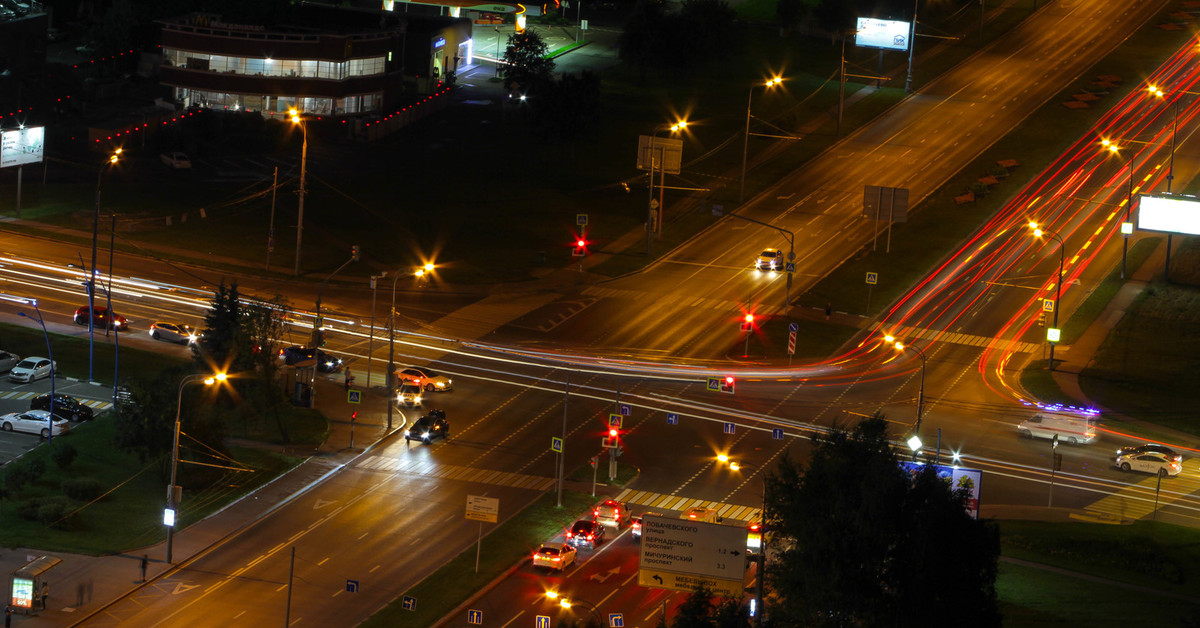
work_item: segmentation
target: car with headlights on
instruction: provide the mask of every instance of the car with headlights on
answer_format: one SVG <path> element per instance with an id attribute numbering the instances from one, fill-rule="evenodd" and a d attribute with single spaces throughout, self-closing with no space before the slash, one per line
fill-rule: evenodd
<path id="1" fill-rule="evenodd" d="M 93 409 L 79 400 L 69 395 L 61 393 L 57 393 L 53 395 L 54 405 L 53 413 L 57 417 L 76 422 L 80 422 L 92 419 L 94 414 Z M 30 410 L 37 410 L 50 411 L 51 396 L 49 392 L 33 397 L 30 402 Z"/>
<path id="2" fill-rule="evenodd" d="M 545 567 L 551 570 L 561 571 L 575 562 L 577 551 L 573 546 L 565 543 L 543 543 L 540 547 L 532 556 L 532 566 L 537 567 Z"/>
<path id="3" fill-rule="evenodd" d="M 597 522 L 585 519 L 577 521 L 566 533 L 566 539 L 568 543 L 577 547 L 583 546 L 593 550 L 600 543 L 604 541 L 605 533 L 605 528 Z"/>
<path id="4" fill-rule="evenodd" d="M 1182 462 L 1182 456 L 1169 447 L 1158 444 L 1149 443 L 1145 444 L 1129 446 L 1120 448 L 1116 450 L 1116 457 L 1154 452 L 1161 453 L 1170 459 L 1178 462 Z"/>
<path id="5" fill-rule="evenodd" d="M 280 350 L 279 356 L 288 366 L 297 365 L 308 366 L 310 361 L 315 361 L 318 372 L 331 373 L 336 371 L 343 365 L 343 360 L 324 351 L 316 348 L 307 348 L 299 346 L 291 346 Z"/>
<path id="6" fill-rule="evenodd" d="M 91 307 L 91 318 L 93 326 L 103 329 L 106 326 L 111 329 L 119 331 L 124 331 L 128 329 L 128 322 L 126 318 L 120 315 L 110 313 L 106 307 L 98 306 Z M 87 325 L 89 317 L 88 314 L 89 306 L 81 306 L 75 311 L 74 318 L 74 322 L 80 325 Z"/>
<path id="7" fill-rule="evenodd" d="M 65 419 L 55 418 L 53 422 L 49 421 L 50 416 L 48 412 L 40 410 L 30 410 L 30 411 L 6 414 L 0 417 L 0 430 L 8 432 L 16 431 L 40 435 L 43 439 L 52 434 L 56 436 L 69 431 L 69 424 Z"/>
<path id="8" fill-rule="evenodd" d="M 446 438 L 449 431 L 449 425 L 444 410 L 435 409 L 415 421 L 405 432 L 406 443 L 412 440 L 417 440 L 428 445 L 436 438 Z"/>
<path id="9" fill-rule="evenodd" d="M 409 382 L 421 387 L 427 392 L 439 391 L 444 392 L 452 389 L 452 379 L 425 367 L 410 367 L 394 372 L 398 382 Z"/>
<path id="10" fill-rule="evenodd" d="M 780 270 L 784 268 L 785 255 L 781 250 L 769 248 L 762 251 L 755 260 L 755 268 L 759 270 Z"/>
<path id="11" fill-rule="evenodd" d="M 7 372 L 9 371 L 21 361 L 21 358 L 15 354 L 8 352 L 0 351 L 0 373 Z"/>
<path id="12" fill-rule="evenodd" d="M 422 389 L 410 383 L 403 383 L 398 389 L 396 395 L 396 404 L 401 407 L 414 408 L 423 407 Z"/>
<path id="13" fill-rule="evenodd" d="M 157 321 L 150 325 L 148 333 L 153 339 L 184 344 L 190 344 L 195 343 L 199 336 L 196 330 L 192 326 L 175 322 Z"/>
<path id="14" fill-rule="evenodd" d="M 10 370 L 9 375 L 10 381 L 20 383 L 30 383 L 34 381 L 52 376 L 56 364 L 47 358 L 37 357 L 29 357 L 20 362 Z"/>
<path id="15" fill-rule="evenodd" d="M 1114 466 L 1125 472 L 1137 471 L 1145 473 L 1156 474 L 1161 477 L 1178 475 L 1182 468 L 1182 463 L 1170 458 L 1160 452 L 1145 452 L 1145 453 L 1121 455 L 1114 458 Z"/>

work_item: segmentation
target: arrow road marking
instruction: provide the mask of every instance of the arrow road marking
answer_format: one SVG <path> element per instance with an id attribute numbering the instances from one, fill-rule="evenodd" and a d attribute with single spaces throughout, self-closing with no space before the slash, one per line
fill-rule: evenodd
<path id="1" fill-rule="evenodd" d="M 620 571 L 619 567 L 615 567 L 607 572 L 603 572 L 604 576 L 600 573 L 593 574 L 589 579 L 600 583 L 604 583 L 608 579 L 613 576 L 619 573 Z"/>

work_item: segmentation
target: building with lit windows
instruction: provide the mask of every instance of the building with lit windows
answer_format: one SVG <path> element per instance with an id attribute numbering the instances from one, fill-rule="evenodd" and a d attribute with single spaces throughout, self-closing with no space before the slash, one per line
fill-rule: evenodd
<path id="1" fill-rule="evenodd" d="M 471 64 L 471 21 L 464 19 L 420 16 L 378 11 L 367 11 L 306 4 L 299 7 L 289 24 L 268 26 L 224 22 L 219 15 L 197 13 L 161 22 L 162 65 L 159 74 L 160 82 L 173 88 L 175 99 L 184 105 L 279 114 L 294 108 L 313 115 L 346 116 L 388 111 L 419 95 L 435 90 L 448 70 Z"/>

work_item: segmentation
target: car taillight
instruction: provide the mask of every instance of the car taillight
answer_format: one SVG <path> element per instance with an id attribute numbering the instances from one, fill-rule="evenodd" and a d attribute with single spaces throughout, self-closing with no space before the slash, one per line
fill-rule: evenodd
<path id="1" fill-rule="evenodd" d="M 589 534 L 587 538 L 590 541 L 594 540 L 594 536 L 593 534 Z"/>
<path id="2" fill-rule="evenodd" d="M 598 517 L 599 515 L 599 510 L 597 509 L 593 511 L 593 515 L 594 517 Z"/>
<path id="3" fill-rule="evenodd" d="M 566 534 L 566 536 L 569 540 L 569 538 L 573 538 L 573 532 L 569 531 Z"/>
<path id="4" fill-rule="evenodd" d="M 561 558 L 557 557 L 552 558 L 553 562 L 559 562 Z"/>

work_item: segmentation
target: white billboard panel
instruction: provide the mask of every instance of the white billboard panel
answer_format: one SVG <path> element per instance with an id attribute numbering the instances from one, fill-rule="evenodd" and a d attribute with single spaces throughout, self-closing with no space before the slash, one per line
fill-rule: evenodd
<path id="1" fill-rule="evenodd" d="M 1200 235 L 1200 200 L 1177 197 L 1160 197 L 1139 195 L 1137 214 L 1137 229 L 1191 235 Z"/>
<path id="2" fill-rule="evenodd" d="M 0 132 L 0 167 L 16 166 L 33 163 L 38 163 L 42 161 L 44 149 L 44 127 L 28 127 Z"/>
<path id="3" fill-rule="evenodd" d="M 858 17 L 857 22 L 857 31 L 855 35 L 855 42 L 857 46 L 878 48 L 903 51 L 908 49 L 910 29 L 910 23 L 908 22 Z"/>

